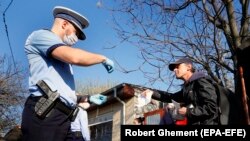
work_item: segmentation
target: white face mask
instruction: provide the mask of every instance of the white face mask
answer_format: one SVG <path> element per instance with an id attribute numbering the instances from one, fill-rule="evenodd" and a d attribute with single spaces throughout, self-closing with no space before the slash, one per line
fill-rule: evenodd
<path id="1" fill-rule="evenodd" d="M 64 36 L 63 41 L 66 45 L 71 46 L 72 46 L 78 41 L 78 37 L 74 34 L 72 34 L 68 36 L 66 35 Z"/>

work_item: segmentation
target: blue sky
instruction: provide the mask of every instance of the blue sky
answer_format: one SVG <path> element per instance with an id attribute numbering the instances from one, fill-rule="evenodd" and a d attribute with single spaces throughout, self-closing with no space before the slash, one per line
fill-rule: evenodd
<path id="1" fill-rule="evenodd" d="M 6 14 L 6 23 L 7 23 L 10 40 L 15 60 L 24 68 L 28 69 L 28 62 L 24 53 L 24 44 L 27 37 L 32 31 L 43 28 L 46 28 L 50 29 L 53 21 L 52 9 L 56 6 L 65 6 L 74 10 L 84 15 L 90 21 L 90 26 L 85 31 L 87 38 L 85 41 L 79 41 L 76 45 L 76 47 L 92 52 L 105 55 L 111 59 L 118 60 L 119 64 L 129 69 L 135 69 L 141 61 L 138 57 L 139 52 L 135 48 L 127 44 L 123 44 L 114 49 L 104 49 L 105 47 L 109 47 L 118 43 L 119 41 L 116 34 L 112 28 L 112 24 L 111 13 L 104 9 L 96 7 L 98 0 L 28 0 L 14 0 L 12 4 L 9 8 Z M 106 82 L 107 80 L 122 83 L 130 83 L 139 85 L 143 85 L 148 81 L 143 77 L 142 73 L 137 72 L 125 74 L 117 70 L 110 74 L 108 74 L 103 66 L 100 64 L 89 67 L 82 67 L 74 66 L 75 77 L 76 81 L 93 80 L 97 80 L 101 82 Z M 0 30 L 1 34 L 0 36 L 1 48 L 0 55 L 6 55 L 11 56 L 10 50 L 3 22 L 3 12 L 10 0 L 5 0 L 0 2 L 0 9 L 1 15 Z M 158 85 L 155 87 L 163 90 L 165 86 Z M 111 1 L 104 1 L 104 4 L 109 2 Z"/>

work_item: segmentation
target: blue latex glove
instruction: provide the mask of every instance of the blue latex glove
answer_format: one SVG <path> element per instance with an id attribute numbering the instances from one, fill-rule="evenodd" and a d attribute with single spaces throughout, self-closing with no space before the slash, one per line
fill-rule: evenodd
<path id="1" fill-rule="evenodd" d="M 92 95 L 89 97 L 89 101 L 92 103 L 96 103 L 94 104 L 100 105 L 106 102 L 107 100 L 107 96 L 106 96 L 99 94 L 94 94 L 96 95 Z"/>
<path id="2" fill-rule="evenodd" d="M 102 63 L 108 72 L 109 73 L 113 72 L 114 70 L 114 62 L 111 60 L 107 58 L 103 63 L 102 61 Z"/>

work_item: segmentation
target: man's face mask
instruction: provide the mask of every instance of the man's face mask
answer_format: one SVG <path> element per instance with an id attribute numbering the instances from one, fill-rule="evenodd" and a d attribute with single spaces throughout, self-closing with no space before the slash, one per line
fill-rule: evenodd
<path id="1" fill-rule="evenodd" d="M 74 34 L 70 34 L 72 35 L 65 35 L 63 39 L 63 41 L 66 45 L 71 46 L 72 46 L 78 41 L 78 37 Z"/>

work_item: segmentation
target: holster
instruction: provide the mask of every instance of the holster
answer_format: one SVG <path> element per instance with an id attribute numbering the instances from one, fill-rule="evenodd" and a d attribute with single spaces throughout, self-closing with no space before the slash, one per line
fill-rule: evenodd
<path id="1" fill-rule="evenodd" d="M 56 103 L 57 99 L 58 101 L 59 99 L 60 94 L 55 91 L 54 93 L 47 84 L 42 80 L 41 80 L 35 85 L 37 85 L 39 89 L 43 92 L 43 96 L 39 99 L 35 106 L 35 111 L 37 115 L 41 118 L 45 118 L 47 115 L 53 108 Z"/>
<path id="2" fill-rule="evenodd" d="M 35 111 L 38 116 L 43 119 L 46 117 L 48 117 L 51 112 L 54 108 L 56 108 L 68 116 L 71 121 L 74 121 L 76 117 L 79 110 L 78 108 L 73 108 L 69 107 L 59 99 L 60 94 L 56 92 L 58 91 L 52 91 L 48 85 L 42 80 L 41 80 L 35 85 L 37 85 L 39 89 L 43 92 L 43 96 L 39 99 L 35 106 Z"/>

